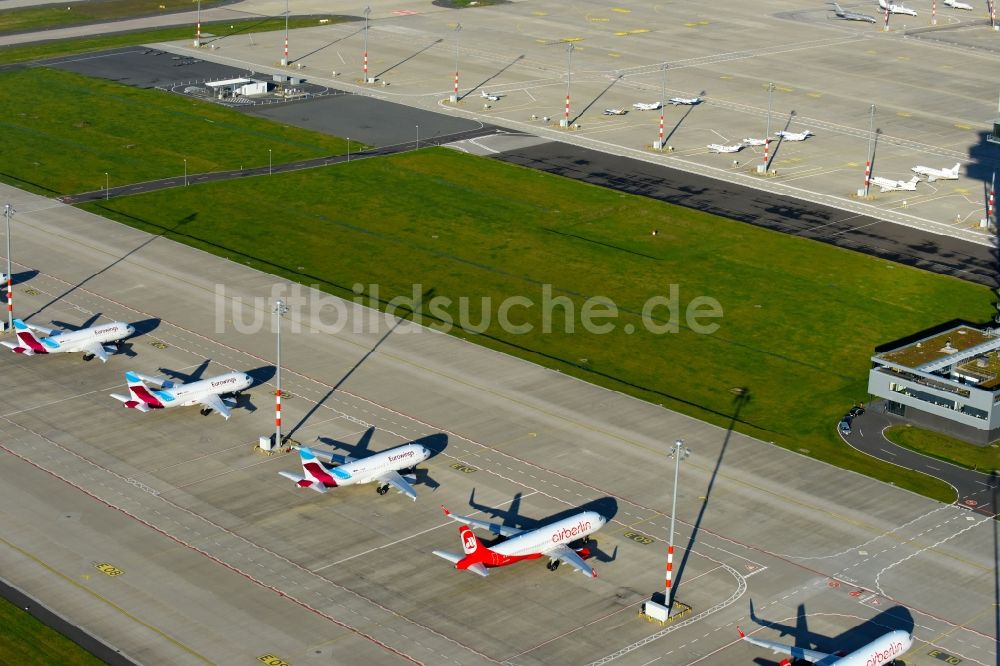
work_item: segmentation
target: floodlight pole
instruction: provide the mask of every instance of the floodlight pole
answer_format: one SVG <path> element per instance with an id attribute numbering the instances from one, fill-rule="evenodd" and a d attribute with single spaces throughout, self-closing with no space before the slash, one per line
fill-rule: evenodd
<path id="1" fill-rule="evenodd" d="M 769 151 L 770 133 L 772 104 L 772 99 L 774 87 L 773 81 L 768 83 L 768 108 L 766 124 L 766 131 L 764 141 L 764 172 L 767 172 L 769 165 Z"/>
<path id="2" fill-rule="evenodd" d="M 188 185 L 187 168 L 187 160 L 188 159 L 184 158 L 184 185 L 186 186 Z"/>
<path id="3" fill-rule="evenodd" d="M 416 149 L 419 150 L 419 125 L 416 125 Z"/>
<path id="4" fill-rule="evenodd" d="M 458 99 L 459 85 L 459 34 L 462 29 L 462 25 L 460 23 L 456 25 L 455 32 L 455 64 L 454 87 L 454 95 L 457 101 Z"/>
<path id="5" fill-rule="evenodd" d="M 201 0 L 198 0 L 197 9 L 196 37 L 194 43 L 195 47 L 201 47 Z"/>
<path id="6" fill-rule="evenodd" d="M 668 64 L 663 62 L 662 68 L 660 108 L 659 129 L 659 150 L 664 150 L 665 137 L 664 130 L 665 98 L 665 92 Z"/>
<path id="7" fill-rule="evenodd" d="M 281 362 L 280 358 L 281 344 L 280 338 L 281 330 L 281 319 L 284 314 L 288 312 L 288 308 L 282 300 L 278 299 L 275 304 L 273 312 L 276 316 L 276 389 L 275 395 L 276 399 L 275 426 L 275 447 L 280 447 L 282 442 L 281 435 Z"/>
<path id="8" fill-rule="evenodd" d="M 8 330 L 13 331 L 13 306 L 12 273 L 11 250 L 11 235 L 10 224 L 11 216 L 15 211 L 12 205 L 6 203 L 4 207 L 4 212 L 6 228 L 6 255 L 7 277 L 6 281 L 7 295 Z"/>
<path id="9" fill-rule="evenodd" d="M 876 104 L 872 104 L 870 112 L 870 124 L 868 150 L 866 163 L 864 189 L 864 195 L 866 198 L 869 194 L 871 174 L 871 169 L 873 158 L 872 149 L 873 151 L 874 131 L 874 117 L 876 108 Z"/>
<path id="10" fill-rule="evenodd" d="M 272 149 L 270 148 L 268 149 L 269 157 L 269 175 L 273 174 L 272 173 Z"/>
<path id="11" fill-rule="evenodd" d="M 351 138 L 347 137 L 347 161 L 349 164 L 350 160 L 350 151 L 351 147 L 350 143 L 350 139 Z"/>
<path id="12" fill-rule="evenodd" d="M 572 54 L 575 47 L 573 43 L 569 43 L 567 47 L 567 82 L 565 106 L 564 126 L 568 129 L 569 125 L 570 107 L 570 95 L 571 73 Z"/>
<path id="13" fill-rule="evenodd" d="M 284 56 L 281 62 L 281 65 L 286 66 L 288 65 L 289 51 L 288 23 L 289 17 L 289 13 L 288 0 L 285 1 L 285 23 L 284 46 Z"/>
<path id="14" fill-rule="evenodd" d="M 363 82 L 367 84 L 369 80 L 368 73 L 368 36 L 369 18 L 371 11 L 371 6 L 366 6 L 363 12 L 365 18 L 364 31 L 364 42 L 363 65 Z"/>
<path id="15" fill-rule="evenodd" d="M 676 514 L 677 489 L 679 476 L 679 470 L 681 459 L 688 456 L 690 452 L 686 449 L 682 440 L 677 440 L 671 449 L 671 456 L 675 458 L 675 474 L 674 478 L 671 516 L 669 532 L 665 587 L 665 602 L 668 618 L 672 608 L 674 589 L 672 585 L 675 522 Z"/>
<path id="16" fill-rule="evenodd" d="M 109 198 L 109 177 L 108 172 L 105 172 L 104 174 L 106 178 L 106 185 L 105 189 L 106 193 L 105 199 L 108 200 Z"/>

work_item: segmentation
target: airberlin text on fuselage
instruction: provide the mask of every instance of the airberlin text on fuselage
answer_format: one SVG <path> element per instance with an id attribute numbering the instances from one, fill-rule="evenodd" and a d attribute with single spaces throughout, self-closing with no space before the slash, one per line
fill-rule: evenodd
<path id="1" fill-rule="evenodd" d="M 866 661 L 866 666 L 878 666 L 889 662 L 903 651 L 903 645 L 897 641 L 884 651 L 879 651 L 872 654 Z"/>
<path id="2" fill-rule="evenodd" d="M 591 530 L 593 524 L 589 521 L 581 521 L 579 524 L 571 528 L 564 528 L 552 535 L 551 540 L 556 543 L 587 533 Z"/>

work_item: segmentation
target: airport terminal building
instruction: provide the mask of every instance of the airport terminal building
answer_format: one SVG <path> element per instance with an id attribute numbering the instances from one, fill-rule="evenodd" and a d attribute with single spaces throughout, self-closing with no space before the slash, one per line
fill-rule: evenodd
<path id="1" fill-rule="evenodd" d="M 869 393 L 886 400 L 886 411 L 903 417 L 907 420 L 977 444 L 987 444 L 1000 437 L 1000 331 L 963 325 L 873 355 L 869 377 Z"/>

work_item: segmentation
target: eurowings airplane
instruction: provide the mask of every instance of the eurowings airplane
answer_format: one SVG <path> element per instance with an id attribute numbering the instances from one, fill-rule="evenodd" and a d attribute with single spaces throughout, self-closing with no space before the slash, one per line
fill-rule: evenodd
<path id="1" fill-rule="evenodd" d="M 944 168 L 940 169 L 917 165 L 910 170 L 917 174 L 927 177 L 929 182 L 933 182 L 937 180 L 950 180 L 957 179 L 959 175 L 960 163 L 956 163 L 951 169 Z"/>
<path id="2" fill-rule="evenodd" d="M 431 451 L 418 444 L 410 443 L 357 459 L 353 457 L 314 451 L 307 447 L 294 446 L 299 452 L 302 469 L 302 475 L 285 471 L 278 472 L 284 477 L 293 481 L 300 487 L 323 493 L 329 488 L 378 482 L 377 491 L 380 495 L 386 494 L 391 486 L 415 501 L 418 497 L 411 484 L 416 481 L 415 475 L 401 475 L 399 471 L 413 468 L 431 456 Z M 327 457 L 330 463 L 337 462 L 337 466 L 321 461 L 320 457 Z"/>
<path id="3" fill-rule="evenodd" d="M 147 412 L 154 409 L 162 409 L 183 406 L 202 405 L 201 413 L 206 416 L 213 410 L 228 420 L 231 415 L 230 407 L 236 403 L 230 399 L 222 399 L 222 395 L 237 393 L 249 387 L 253 381 L 249 374 L 238 372 L 230 372 L 214 377 L 185 384 L 176 384 L 169 380 L 140 374 L 129 371 L 125 375 L 130 395 L 110 394 L 114 398 L 123 403 L 126 408 Z M 159 389 L 150 389 L 145 382 L 156 385 Z"/>
<path id="4" fill-rule="evenodd" d="M 872 182 L 879 187 L 881 192 L 898 191 L 915 191 L 919 180 L 919 176 L 913 176 L 910 181 L 897 180 L 877 176 L 872 178 Z"/>
<path id="5" fill-rule="evenodd" d="M 848 20 L 863 21 L 873 23 L 877 22 L 874 17 L 864 14 L 856 12 L 843 10 L 837 2 L 832 2 L 834 12 L 836 17 L 840 19 Z M 946 4 L 949 0 L 945 0 Z"/>
<path id="6" fill-rule="evenodd" d="M 588 545 L 588 536 L 602 527 L 607 520 L 595 511 L 584 511 L 532 530 L 523 530 L 501 524 L 492 523 L 454 514 L 442 506 L 445 516 L 463 524 L 458 528 L 465 556 L 440 550 L 432 551 L 436 555 L 453 563 L 456 569 L 471 571 L 481 576 L 487 576 L 490 568 L 506 566 L 521 560 L 549 557 L 547 568 L 554 572 L 562 561 L 591 577 L 596 578 L 598 573 L 584 561 L 591 555 Z M 484 545 L 471 530 L 470 526 L 479 527 L 508 539 L 491 547 Z"/>
<path id="7" fill-rule="evenodd" d="M 677 97 L 671 98 L 667 101 L 673 105 L 696 105 L 702 102 L 701 98 L 696 96 L 692 98 L 685 98 Z"/>
<path id="8" fill-rule="evenodd" d="M 707 146 L 710 152 L 721 153 L 736 153 L 743 149 L 744 145 L 741 143 L 730 145 L 714 144 L 714 143 Z"/>
<path id="9" fill-rule="evenodd" d="M 901 14 L 908 15 L 916 17 L 918 13 L 914 10 L 906 7 L 902 4 L 897 4 L 894 2 L 887 2 L 887 0 L 878 0 L 880 8 L 884 10 L 888 10 L 890 14 Z"/>
<path id="10" fill-rule="evenodd" d="M 754 638 L 747 635 L 738 627 L 739 636 L 743 640 L 757 646 L 772 650 L 776 654 L 786 654 L 793 659 L 782 659 L 778 666 L 791 666 L 793 661 L 804 660 L 818 666 L 861 666 L 888 665 L 901 656 L 912 646 L 912 636 L 905 631 L 897 630 L 889 632 L 869 643 L 846 655 L 829 654 L 809 649 L 792 646 L 773 641 Z"/>
<path id="11" fill-rule="evenodd" d="M 627 110 L 623 108 L 609 108 L 604 110 L 603 114 L 608 116 L 625 115 L 627 112 Z"/>
<path id="12" fill-rule="evenodd" d="M 804 141 L 807 137 L 815 135 L 808 129 L 800 133 L 792 132 L 784 130 L 780 130 L 775 133 L 775 136 L 780 137 L 788 141 Z"/>
<path id="13" fill-rule="evenodd" d="M 656 110 L 661 108 L 661 103 L 659 102 L 645 103 L 641 102 L 637 102 L 632 105 L 635 109 L 642 111 L 649 110 Z"/>
<path id="14" fill-rule="evenodd" d="M 748 138 L 744 138 L 742 141 L 743 144 L 747 146 L 762 146 L 766 144 L 766 139 Z"/>
<path id="15" fill-rule="evenodd" d="M 108 354 L 117 350 L 116 343 L 134 334 L 134 327 L 124 322 L 113 322 L 72 331 L 58 331 L 33 324 L 27 324 L 19 319 L 14 319 L 13 323 L 18 342 L 0 341 L 0 344 L 10 348 L 13 352 L 29 356 L 37 354 L 46 354 L 62 352 L 80 352 L 84 354 L 84 359 L 88 360 L 96 356 L 103 362 L 107 362 Z M 42 334 L 41 338 L 35 335 L 36 332 Z"/>
<path id="16" fill-rule="evenodd" d="M 966 10 L 973 10 L 972 5 L 958 0 L 943 0 L 944 4 L 945 5 L 952 8 Z"/>

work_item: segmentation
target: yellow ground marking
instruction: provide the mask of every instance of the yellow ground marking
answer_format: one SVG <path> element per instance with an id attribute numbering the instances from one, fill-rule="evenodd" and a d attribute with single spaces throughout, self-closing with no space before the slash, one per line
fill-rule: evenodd
<path id="1" fill-rule="evenodd" d="M 607 53 L 607 55 L 608 57 L 617 58 L 621 57 L 620 54 L 611 52 Z"/>
<path id="2" fill-rule="evenodd" d="M 708 21 L 700 21 L 696 22 L 689 22 L 685 23 L 686 28 L 687 27 L 697 27 L 709 25 L 711 23 Z"/>
<path id="3" fill-rule="evenodd" d="M 720 75 L 720 77 L 718 78 L 725 80 L 729 80 L 733 79 L 733 76 L 729 75 Z"/>
<path id="4" fill-rule="evenodd" d="M 955 122 L 954 127 L 964 130 L 969 130 L 973 128 L 970 125 L 962 123 L 956 123 Z"/>
<path id="5" fill-rule="evenodd" d="M 581 37 L 566 37 L 568 38 L 563 38 L 558 41 L 562 42 L 578 42 L 583 40 L 585 38 Z"/>
<path id="6" fill-rule="evenodd" d="M 900 111 L 895 114 L 898 116 L 907 118 L 912 116 L 912 112 Z"/>
<path id="7" fill-rule="evenodd" d="M 812 98 L 818 98 L 822 97 L 822 93 L 816 92 L 810 92 L 806 95 Z"/>
<path id="8" fill-rule="evenodd" d="M 845 164 L 845 167 L 851 168 L 855 168 L 860 166 L 861 165 L 857 162 L 849 162 Z"/>
<path id="9" fill-rule="evenodd" d="M 879 52 L 878 51 L 873 49 L 869 49 L 865 51 L 866 56 L 867 55 L 875 55 Z"/>
<path id="10" fill-rule="evenodd" d="M 59 578 L 69 583 L 78 589 L 85 592 L 102 601 L 132 621 L 152 631 L 207 664 L 215 663 L 151 624 L 146 623 L 95 591 L 79 583 L 56 569 L 37 557 L 12 543 L 0 537 L 0 542 L 28 558 Z"/>
<path id="11" fill-rule="evenodd" d="M 592 22 L 608 22 L 610 19 L 606 17 L 597 17 L 587 16 L 588 20 Z"/>
<path id="12" fill-rule="evenodd" d="M 616 7 L 612 7 L 611 11 L 624 14 L 631 13 L 630 9 Z"/>
<path id="13" fill-rule="evenodd" d="M 781 86 L 775 86 L 775 90 L 781 92 L 789 93 L 794 92 L 794 89 L 792 88 Z"/>
<path id="14" fill-rule="evenodd" d="M 941 64 L 941 69 L 950 70 L 954 69 L 954 66 L 949 64 L 943 64 L 942 66 Z"/>
<path id="15" fill-rule="evenodd" d="M 903 61 L 907 61 L 911 60 L 910 56 L 902 55 L 896 57 L 896 60 Z"/>
<path id="16" fill-rule="evenodd" d="M 533 11 L 532 14 L 534 16 L 543 17 L 549 15 L 545 12 L 539 11 Z"/>

